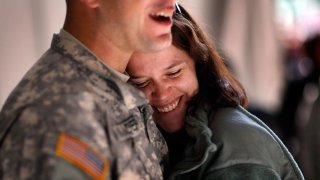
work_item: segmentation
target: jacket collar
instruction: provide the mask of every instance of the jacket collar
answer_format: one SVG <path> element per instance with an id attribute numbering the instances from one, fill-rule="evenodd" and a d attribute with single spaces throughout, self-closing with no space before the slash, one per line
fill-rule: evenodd
<path id="1" fill-rule="evenodd" d="M 187 132 L 190 137 L 189 143 L 185 152 L 185 158 L 179 163 L 174 167 L 173 172 L 174 172 L 171 176 L 172 179 L 179 174 L 187 173 L 199 167 L 205 163 L 209 155 L 217 151 L 217 145 L 211 141 L 212 132 L 208 126 L 208 120 L 212 111 L 210 105 L 202 105 L 197 108 L 194 115 L 188 114 L 186 118 L 186 125 L 185 127 Z"/>

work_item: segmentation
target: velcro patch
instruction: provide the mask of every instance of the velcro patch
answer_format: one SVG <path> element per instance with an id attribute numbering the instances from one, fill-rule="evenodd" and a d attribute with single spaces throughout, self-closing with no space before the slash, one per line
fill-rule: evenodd
<path id="1" fill-rule="evenodd" d="M 109 162 L 101 155 L 87 144 L 75 137 L 65 134 L 66 133 L 61 133 L 59 137 L 58 143 L 56 149 L 56 154 L 67 160 L 71 163 L 78 167 L 89 175 L 95 179 L 104 179 L 106 176 L 108 172 L 109 168 Z"/>

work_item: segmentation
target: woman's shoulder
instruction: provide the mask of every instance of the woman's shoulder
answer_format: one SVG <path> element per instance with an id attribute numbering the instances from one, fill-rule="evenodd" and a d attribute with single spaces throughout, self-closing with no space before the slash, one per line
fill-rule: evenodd
<path id="1" fill-rule="evenodd" d="M 217 133 L 219 133 L 218 132 L 223 134 L 225 133 L 229 134 L 228 136 L 234 135 L 247 136 L 251 136 L 255 134 L 258 134 L 263 136 L 267 136 L 271 138 L 273 138 L 273 132 L 258 118 L 240 106 L 236 106 L 238 107 L 232 107 L 220 108 L 214 111 L 209 117 L 209 125 L 212 130 Z M 249 138 L 252 140 L 255 138 Z"/>
<path id="2" fill-rule="evenodd" d="M 275 133 L 259 119 L 240 106 L 236 107 L 231 107 L 218 109 L 209 115 L 209 126 L 212 132 L 212 141 L 218 145 L 218 155 L 215 157 L 211 169 L 221 169 L 238 165 L 243 165 L 245 164 L 255 166 L 263 166 L 275 170 L 282 177 L 286 176 L 286 174 L 290 174 L 290 177 L 302 177 L 301 173 L 291 155 Z"/>
<path id="3" fill-rule="evenodd" d="M 218 109 L 215 113 L 210 116 L 210 122 L 209 126 L 212 131 L 212 140 L 216 143 L 220 145 L 221 151 L 221 155 L 222 161 L 233 159 L 239 161 L 237 162 L 260 164 L 269 164 L 275 161 L 281 157 L 284 157 L 283 146 L 282 144 L 268 127 L 261 122 L 258 118 L 251 114 L 242 107 L 238 106 L 233 108 L 224 108 Z M 246 162 L 249 158 L 251 162 Z"/>

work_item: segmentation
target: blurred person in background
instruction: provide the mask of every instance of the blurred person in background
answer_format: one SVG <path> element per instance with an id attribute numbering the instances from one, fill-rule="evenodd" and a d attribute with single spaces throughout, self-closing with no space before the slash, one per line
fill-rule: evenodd
<path id="1" fill-rule="evenodd" d="M 132 56 L 127 67 L 127 71 L 130 76 L 130 81 L 146 94 L 154 111 L 153 117 L 165 137 L 169 148 L 170 164 L 166 175 L 167 179 L 199 179 L 203 180 L 208 179 L 253 180 L 262 179 L 266 180 L 275 179 L 295 179 L 300 180 L 304 179 L 297 165 L 289 152 L 279 139 L 262 121 L 251 114 L 244 108 L 247 104 L 247 98 L 244 89 L 227 68 L 219 54 L 204 32 L 185 9 L 181 7 L 181 12 L 174 14 L 174 24 L 172 28 L 173 38 L 173 44 L 162 51 L 154 53 L 135 52 Z"/>
<path id="2" fill-rule="evenodd" d="M 306 125 L 307 118 L 310 113 L 310 106 L 314 101 L 314 90 L 317 89 L 318 80 L 320 69 L 320 64 L 316 54 L 318 53 L 315 45 L 318 43 L 319 35 L 315 35 L 314 37 L 311 37 L 304 42 L 301 42 L 297 39 L 291 39 L 288 43 L 285 60 L 286 74 L 286 83 L 283 95 L 282 103 L 278 115 L 278 119 L 280 126 L 281 138 L 293 154 L 295 157 L 299 152 L 301 147 L 298 135 L 300 126 Z"/>
<path id="3" fill-rule="evenodd" d="M 280 128 L 280 132 L 279 135 L 290 151 L 295 156 L 298 150 L 297 146 L 298 142 L 297 131 L 297 124 L 295 120 L 295 113 L 297 109 L 298 105 L 303 89 L 303 79 L 306 77 L 310 70 L 310 60 L 306 58 L 302 47 L 302 43 L 299 39 L 295 38 L 290 39 L 286 40 L 284 46 L 285 50 L 284 54 L 285 80 L 285 85 L 282 98 L 281 103 L 277 117 Z"/>
<path id="4" fill-rule="evenodd" d="M 304 43 L 303 46 L 305 53 L 306 57 L 310 63 L 310 70 L 307 76 L 303 79 L 303 83 L 301 83 L 302 94 L 297 97 L 290 97 L 293 98 L 300 98 L 298 102 L 297 109 L 295 113 L 295 120 L 298 124 L 297 131 L 297 136 L 299 140 L 299 151 L 297 155 L 299 163 L 304 174 L 307 179 L 315 180 L 320 179 L 320 114 L 320 101 L 319 96 L 320 90 L 319 86 L 320 70 L 320 33 L 318 33 L 309 37 Z"/>

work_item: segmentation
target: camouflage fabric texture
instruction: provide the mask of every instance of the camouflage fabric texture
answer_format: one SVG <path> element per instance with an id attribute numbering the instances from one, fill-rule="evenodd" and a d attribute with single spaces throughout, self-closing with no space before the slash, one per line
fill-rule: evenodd
<path id="1" fill-rule="evenodd" d="M 131 179 L 163 179 L 161 166 L 166 160 L 168 151 L 164 140 L 151 118 L 152 110 L 143 94 L 132 86 L 124 82 L 93 55 L 82 46 L 74 41 L 64 38 L 59 35 L 54 35 L 51 47 L 27 73 L 8 98 L 0 114 L 0 163 L 0 179 Z"/>

